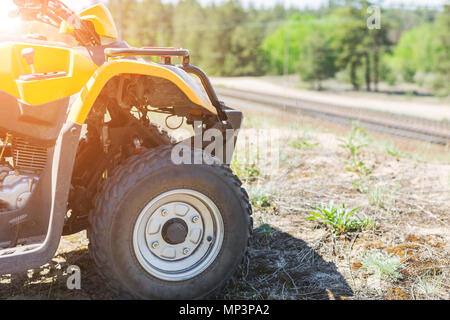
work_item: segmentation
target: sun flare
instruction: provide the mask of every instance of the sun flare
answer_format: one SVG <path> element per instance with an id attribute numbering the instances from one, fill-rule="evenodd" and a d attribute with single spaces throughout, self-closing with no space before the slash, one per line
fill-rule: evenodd
<path id="1" fill-rule="evenodd" d="M 14 34 L 19 32 L 19 28 L 21 24 L 20 18 L 10 18 L 8 13 L 18 8 L 14 4 L 13 0 L 0 0 L 0 34 Z M 88 0 L 65 0 L 61 1 L 66 4 L 76 12 L 81 9 L 91 4 L 92 2 Z"/>
<path id="2" fill-rule="evenodd" d="M 16 18 L 9 18 L 8 13 L 16 8 L 12 0 L 7 0 L 5 1 L 0 1 L 0 33 L 15 33 L 17 30 L 20 24 L 20 19 Z"/>

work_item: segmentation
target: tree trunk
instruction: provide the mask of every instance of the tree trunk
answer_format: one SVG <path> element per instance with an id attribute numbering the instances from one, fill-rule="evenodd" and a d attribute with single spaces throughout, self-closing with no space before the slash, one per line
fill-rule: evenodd
<path id="1" fill-rule="evenodd" d="M 377 47 L 374 52 L 374 81 L 375 91 L 378 92 L 379 74 L 379 48 Z"/>
<path id="2" fill-rule="evenodd" d="M 366 91 L 370 92 L 371 90 L 371 70 L 370 61 L 370 57 L 369 53 L 365 53 L 365 77 L 366 87 Z"/>
<path id="3" fill-rule="evenodd" d="M 352 61 L 350 67 L 350 77 L 351 83 L 353 87 L 354 90 L 358 91 L 359 89 L 359 85 L 357 81 L 356 68 L 357 70 L 357 63 L 356 61 Z"/>
<path id="4" fill-rule="evenodd" d="M 317 90 L 320 91 L 323 89 L 321 80 L 320 77 L 317 81 Z"/>

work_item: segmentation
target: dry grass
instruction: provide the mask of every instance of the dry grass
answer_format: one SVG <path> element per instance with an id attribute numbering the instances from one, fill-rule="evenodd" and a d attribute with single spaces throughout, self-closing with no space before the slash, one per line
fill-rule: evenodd
<path id="1" fill-rule="evenodd" d="M 278 171 L 267 177 L 260 177 L 247 185 L 251 190 L 262 184 L 267 192 L 266 196 L 272 199 L 270 207 L 255 207 L 255 217 L 256 227 L 250 251 L 249 260 L 242 277 L 229 286 L 222 297 L 249 299 L 347 299 L 450 299 L 450 283 L 448 279 L 450 230 L 448 226 L 450 209 L 450 164 L 446 162 L 416 160 L 421 156 L 411 152 L 411 145 L 401 144 L 403 157 L 388 152 L 379 147 L 383 143 L 372 138 L 368 146 L 360 151 L 358 156 L 371 171 L 364 177 L 345 169 L 351 157 L 350 153 L 339 147 L 339 139 L 347 133 L 343 128 L 330 126 L 328 132 L 316 127 L 308 130 L 309 139 L 319 144 L 312 148 L 298 148 L 290 142 L 306 127 L 302 121 L 289 124 L 284 117 L 276 124 L 273 119 L 265 123 L 262 116 L 250 113 L 250 124 L 255 125 L 283 128 L 281 165 Z M 331 229 L 307 220 L 310 209 L 332 201 L 337 205 L 344 202 L 348 208 L 360 207 L 364 218 L 369 218 L 377 223 L 376 227 L 362 232 L 356 232 L 335 236 Z M 378 266 L 384 270 L 368 270 L 362 266 L 366 252 L 382 258 L 392 257 Z M 384 276 L 398 260 L 400 267 L 389 276 Z M 448 155 L 436 154 L 436 158 L 447 159 Z M 360 190 L 355 186 L 363 183 L 365 187 Z M 387 141 L 391 146 L 399 141 Z M 442 148 L 440 152 L 447 153 L 448 149 Z"/>
<path id="2" fill-rule="evenodd" d="M 282 128 L 280 167 L 270 175 L 265 175 L 264 162 L 248 170 L 240 164 L 241 173 L 247 181 L 254 204 L 255 229 L 247 260 L 239 277 L 229 284 L 217 298 L 234 299 L 450 299 L 449 264 L 450 164 L 424 159 L 422 155 L 410 156 L 412 146 L 403 144 L 400 153 L 389 152 L 379 147 L 380 139 L 371 133 L 369 135 L 376 138 L 359 152 L 359 157 L 372 172 L 363 177 L 345 169 L 350 158 L 349 152 L 339 147 L 339 139 L 347 134 L 348 129 L 327 124 L 326 130 L 322 127 L 324 123 L 309 119 L 294 119 L 290 117 L 278 119 L 248 112 L 247 127 L 258 127 Z M 87 251 L 85 233 L 63 238 L 58 254 L 51 263 L 32 273 L 0 277 L 0 299 L 113 299 L 117 297 L 110 293 L 95 272 Z M 332 230 L 313 221 L 306 220 L 313 208 L 331 202 L 338 204 L 344 203 L 348 208 L 362 207 L 357 213 L 376 222 L 376 227 L 360 232 L 350 232 L 335 236 Z M 380 253 L 384 256 L 397 257 L 402 267 L 397 269 L 401 277 L 384 277 L 363 267 L 365 253 Z M 66 289 L 67 267 L 76 264 L 82 269 L 82 291 L 70 291 Z M 315 147 L 301 148 L 291 141 L 305 141 L 305 131 L 307 139 Z M 433 151 L 437 158 L 449 159 L 447 155 Z M 448 150 L 431 147 L 427 150 L 440 150 L 445 154 Z"/>

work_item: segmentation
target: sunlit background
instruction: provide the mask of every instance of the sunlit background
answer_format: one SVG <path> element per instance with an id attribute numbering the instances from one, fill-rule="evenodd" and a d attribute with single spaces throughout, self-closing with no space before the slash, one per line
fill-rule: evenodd
<path id="1" fill-rule="evenodd" d="M 16 33 L 20 23 L 19 19 L 12 19 L 8 17 L 9 12 L 15 9 L 15 4 L 14 6 L 13 0 L 0 0 L 0 33 Z M 63 2 L 70 6 L 70 7 L 76 11 L 95 3 L 95 1 L 89 0 L 67 0 Z"/>
<path id="2" fill-rule="evenodd" d="M 279 0 L 275 1 L 271 0 L 243 0 L 242 3 L 246 6 L 253 5 L 259 7 L 270 7 L 279 4 L 291 7 L 310 8 L 317 8 L 327 3 L 327 0 L 318 0 L 314 1 L 306 0 Z M 2 0 L 0 3 L 0 32 L 13 31 L 18 25 L 17 19 L 8 19 L 8 12 L 14 9 L 13 0 Z M 389 6 L 391 5 L 408 7 L 425 5 L 429 7 L 432 6 L 442 6 L 447 0 L 429 0 L 425 2 L 416 0 L 382 0 L 377 2 L 385 6 Z M 65 0 L 64 3 L 65 3 L 75 10 L 79 10 L 92 4 L 98 2 L 108 2 L 105 0 L 101 0 L 97 1 L 93 0 Z M 207 5 L 214 3 L 218 3 L 225 2 L 222 0 L 201 0 L 200 3 Z M 164 3 L 178 3 L 180 0 L 163 0 Z"/>
<path id="3" fill-rule="evenodd" d="M 245 7 L 252 6 L 269 8 L 279 4 L 289 7 L 308 8 L 318 8 L 326 4 L 329 0 L 318 0 L 314 1 L 306 0 L 243 0 L 242 3 Z M 18 19 L 9 19 L 8 14 L 15 7 L 12 0 L 2 0 L 0 3 L 0 33 L 10 33 L 16 31 L 19 24 Z M 428 7 L 436 7 L 441 6 L 447 2 L 446 0 L 429 0 L 425 2 L 417 0 L 380 0 L 376 2 L 384 6 L 397 6 L 410 7 L 426 5 Z M 107 3 L 107 0 L 101 0 L 97 1 L 93 0 L 65 0 L 64 2 L 76 11 L 93 4 L 99 2 Z M 224 0 L 201 0 L 200 3 L 204 5 L 217 4 L 225 2 Z M 175 4 L 181 1 L 177 0 L 162 0 L 163 3 L 171 3 Z"/>
<path id="4" fill-rule="evenodd" d="M 14 9 L 14 5 L 12 0 L 10 1 L 6 1 L 4 0 L 0 2 L 0 32 L 11 32 L 18 27 L 19 23 L 18 19 L 9 19 L 8 16 L 9 12 Z"/>
<path id="5" fill-rule="evenodd" d="M 442 0 L 415 1 L 411 0 L 346 1 L 338 0 L 242 0 L 238 1 L 210 0 L 65 0 L 66 4 L 76 12 L 97 2 L 105 3 L 110 9 L 117 24 L 121 38 L 133 46 L 166 46 L 185 47 L 191 50 L 193 64 L 198 64 L 212 76 L 292 76 L 298 87 L 325 89 L 329 87 L 373 91 L 381 87 L 391 92 L 410 92 L 448 96 L 448 89 L 441 89 L 446 85 L 449 72 L 446 63 L 446 29 L 443 8 L 448 1 Z M 50 40 L 67 41 L 56 30 L 42 24 L 20 23 L 19 19 L 8 19 L 8 12 L 15 8 L 12 0 L 1 0 L 0 5 L 0 34 L 36 33 L 43 34 Z M 382 9 L 381 17 L 382 27 L 380 31 L 366 32 L 365 22 L 367 15 L 366 9 L 361 9 L 361 4 L 365 6 L 376 5 Z M 325 57 L 328 61 L 321 61 L 320 75 L 312 75 L 316 53 L 322 50 L 331 53 Z M 345 35 L 353 33 L 355 43 L 345 46 Z M 352 30 L 351 24 L 346 21 L 358 21 L 361 26 L 360 30 Z M 377 44 L 372 41 L 377 38 L 382 39 L 382 43 Z M 320 43 L 310 40 L 313 38 L 321 39 Z"/>

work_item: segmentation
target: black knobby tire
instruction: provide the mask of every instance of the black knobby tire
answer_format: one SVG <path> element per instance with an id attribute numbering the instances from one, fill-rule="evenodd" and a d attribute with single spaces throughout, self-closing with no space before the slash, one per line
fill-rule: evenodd
<path id="1" fill-rule="evenodd" d="M 73 212 L 66 222 L 63 231 L 63 236 L 71 235 L 86 229 L 88 225 L 86 217 L 92 207 L 93 201 L 104 182 L 102 177 L 104 169 L 95 171 L 96 167 L 92 172 L 92 162 L 98 159 L 98 155 L 99 145 L 89 145 L 86 140 L 83 140 L 78 147 L 73 174 L 72 181 L 73 186 L 80 189 L 73 188 L 69 201 L 69 207 Z M 152 147 L 174 145 L 175 141 L 164 128 L 154 123 L 150 123 L 148 129 L 152 137 Z M 85 186 L 89 185 L 89 181 L 81 180 L 84 177 L 94 177 L 98 178 L 95 190 L 87 190 Z M 113 167 L 116 165 L 113 161 L 109 165 Z M 2 211 L 0 202 L 0 213 Z M 76 186 L 77 182 L 80 186 Z"/>
<path id="2" fill-rule="evenodd" d="M 175 141 L 164 128 L 156 124 L 152 123 L 151 122 L 148 129 L 152 136 L 154 146 L 156 146 L 171 145 L 175 143 Z"/>
<path id="3" fill-rule="evenodd" d="M 171 160 L 172 146 L 162 146 L 142 153 L 130 159 L 115 170 L 113 176 L 107 180 L 97 198 L 95 209 L 91 214 L 88 235 L 90 240 L 89 251 L 98 268 L 100 274 L 114 291 L 123 297 L 147 299 L 197 299 L 209 296 L 222 288 L 238 269 L 244 258 L 253 226 L 252 211 L 247 192 L 241 187 L 242 183 L 226 165 L 174 165 Z M 147 203 L 164 192 L 180 189 L 190 189 L 200 192 L 213 200 L 220 212 L 223 220 L 224 232 L 222 247 L 214 261 L 201 273 L 192 278 L 181 281 L 165 281 L 148 273 L 139 262 L 133 247 L 133 235 L 134 225 L 140 213 Z"/>

